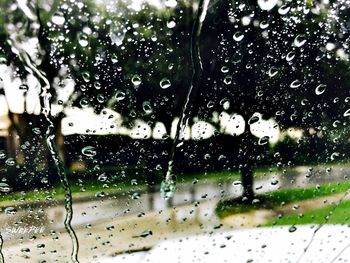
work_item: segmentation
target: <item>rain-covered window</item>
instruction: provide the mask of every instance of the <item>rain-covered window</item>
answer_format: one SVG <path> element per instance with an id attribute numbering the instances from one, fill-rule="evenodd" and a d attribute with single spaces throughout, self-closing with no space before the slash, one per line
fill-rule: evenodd
<path id="1" fill-rule="evenodd" d="M 0 0 L 0 262 L 101 262 L 340 262 L 347 262 L 350 258 L 350 127 L 350 0 Z"/>

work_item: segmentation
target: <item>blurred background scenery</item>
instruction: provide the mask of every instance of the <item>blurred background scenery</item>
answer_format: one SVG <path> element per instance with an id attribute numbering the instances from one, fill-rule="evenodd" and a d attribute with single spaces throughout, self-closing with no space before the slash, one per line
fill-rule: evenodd
<path id="1" fill-rule="evenodd" d="M 0 168 L 0 262 L 129 262 L 126 256 L 148 251 L 166 240 L 194 236 L 207 236 L 240 229 L 285 229 L 290 236 L 304 224 L 315 228 L 313 235 L 324 225 L 350 225 L 349 177 L 350 132 L 349 128 L 350 108 L 350 12 L 348 0 L 116 0 L 1 0 L 0 5 Z M 310 233 L 301 243 L 303 247 L 289 254 L 290 263 L 307 254 Z M 346 246 L 331 246 L 334 253 L 322 263 L 342 259 Z M 253 262 L 254 256 L 243 256 L 236 262 Z M 198 257 L 204 261 L 210 253 L 210 247 Z"/>

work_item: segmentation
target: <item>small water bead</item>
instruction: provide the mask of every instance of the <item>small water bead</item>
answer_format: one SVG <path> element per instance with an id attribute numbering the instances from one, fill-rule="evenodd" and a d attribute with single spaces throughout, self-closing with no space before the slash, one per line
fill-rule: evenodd
<path id="1" fill-rule="evenodd" d="M 301 35 L 298 35 L 294 40 L 294 44 L 296 47 L 300 47 L 304 45 L 306 42 L 305 36 Z"/>
<path id="2" fill-rule="evenodd" d="M 144 101 L 142 105 L 143 109 L 146 114 L 151 114 L 153 111 L 151 104 L 149 101 Z"/>
<path id="3" fill-rule="evenodd" d="M 229 68 L 227 66 L 223 66 L 221 69 L 221 72 L 224 73 L 228 73 L 229 72 Z"/>
<path id="4" fill-rule="evenodd" d="M 260 23 L 260 27 L 261 29 L 265 29 L 269 27 L 269 23 L 266 21 L 261 21 Z"/>
<path id="5" fill-rule="evenodd" d="M 0 55 L 0 64 L 7 64 L 7 59 L 4 55 Z"/>
<path id="6" fill-rule="evenodd" d="M 275 67 L 273 66 L 269 69 L 268 73 L 269 77 L 273 77 L 277 75 L 278 71 L 279 70 Z"/>
<path id="7" fill-rule="evenodd" d="M 84 33 L 80 33 L 78 36 L 78 41 L 81 47 L 87 47 L 89 43 L 88 39 L 88 35 Z"/>
<path id="8" fill-rule="evenodd" d="M 160 82 L 160 86 L 162 89 L 166 89 L 170 87 L 171 85 L 171 83 L 169 79 L 165 78 L 163 78 Z"/>
<path id="9" fill-rule="evenodd" d="M 133 85 L 135 86 L 139 86 L 141 83 L 141 79 L 139 75 L 135 74 L 132 78 L 131 80 Z"/>
<path id="10" fill-rule="evenodd" d="M 259 6 L 262 10 L 264 10 L 268 11 L 275 7 L 278 1 L 279 0 L 258 0 L 257 2 Z"/>
<path id="11" fill-rule="evenodd" d="M 83 155 L 90 157 L 94 157 L 97 153 L 96 149 L 94 148 L 96 147 L 91 146 L 87 146 L 83 148 L 81 152 L 82 152 Z"/>
<path id="12" fill-rule="evenodd" d="M 300 87 L 302 83 L 301 81 L 297 79 L 298 80 L 294 80 L 290 85 L 290 87 L 294 89 Z"/>
<path id="13" fill-rule="evenodd" d="M 350 116 L 350 109 L 349 109 L 345 111 L 343 115 L 345 117 L 346 117 Z"/>
<path id="14" fill-rule="evenodd" d="M 97 96 L 97 100 L 100 104 L 101 103 L 105 102 L 105 98 L 103 94 L 98 94 Z"/>
<path id="15" fill-rule="evenodd" d="M 259 121 L 260 119 L 260 118 L 257 114 L 253 114 L 253 115 L 248 121 L 248 125 L 251 125 Z"/>
<path id="16" fill-rule="evenodd" d="M 175 27 L 176 26 L 176 22 L 174 21 L 168 21 L 167 23 L 167 27 L 170 29 Z"/>
<path id="17" fill-rule="evenodd" d="M 259 146 L 260 145 L 264 145 L 268 143 L 270 138 L 269 136 L 265 136 L 261 137 L 258 141 Z"/>
<path id="18" fill-rule="evenodd" d="M 141 194 L 137 192 L 136 192 L 132 194 L 131 199 L 136 200 L 140 198 L 141 196 Z"/>
<path id="19" fill-rule="evenodd" d="M 287 54 L 286 59 L 288 62 L 294 59 L 295 55 L 295 52 L 291 51 Z"/>
<path id="20" fill-rule="evenodd" d="M 40 128 L 36 127 L 32 129 L 33 133 L 37 134 L 37 135 L 41 134 L 41 132 Z"/>
<path id="21" fill-rule="evenodd" d="M 57 13 L 53 15 L 52 19 L 51 19 L 54 24 L 59 25 L 63 25 L 65 23 L 65 19 L 62 13 L 58 12 Z"/>
<path id="22" fill-rule="evenodd" d="M 316 95 L 320 95 L 324 93 L 326 89 L 327 86 L 325 84 L 321 84 L 317 86 L 315 90 Z"/>
<path id="23" fill-rule="evenodd" d="M 88 107 L 89 105 L 89 101 L 87 97 L 83 97 L 79 102 L 80 106 L 84 108 Z"/>
<path id="24" fill-rule="evenodd" d="M 292 233 L 296 231 L 298 229 L 294 226 L 295 225 L 291 226 L 288 230 L 291 234 Z"/>
<path id="25" fill-rule="evenodd" d="M 117 91 L 115 97 L 117 100 L 118 101 L 124 100 L 126 96 L 125 92 L 121 91 Z"/>
<path id="26" fill-rule="evenodd" d="M 10 166 L 14 166 L 16 163 L 15 159 L 13 158 L 8 158 L 5 162 L 6 165 Z"/>
<path id="27" fill-rule="evenodd" d="M 0 192 L 4 193 L 8 193 L 12 191 L 12 187 L 6 183 L 2 182 L 0 182 Z"/>
<path id="28" fill-rule="evenodd" d="M 227 75 L 226 77 L 225 75 L 224 82 L 227 86 L 228 85 L 232 83 L 232 76 L 231 75 Z"/>
<path id="29" fill-rule="evenodd" d="M 115 54 L 113 54 L 111 58 L 112 63 L 117 63 L 118 61 L 117 55 Z"/>
<path id="30" fill-rule="evenodd" d="M 288 5 L 283 5 L 278 9 L 278 13 L 281 15 L 285 15 L 290 11 L 291 7 Z"/>
<path id="31" fill-rule="evenodd" d="M 85 82 L 89 82 L 90 80 L 90 73 L 86 71 L 85 71 L 82 73 L 82 77 Z"/>
<path id="32" fill-rule="evenodd" d="M 17 213 L 17 209 L 16 209 L 13 207 L 7 207 L 7 209 L 6 207 L 4 211 L 5 213 L 5 214 L 9 215 L 13 215 Z"/>
<path id="33" fill-rule="evenodd" d="M 233 38 L 234 40 L 238 42 L 242 40 L 243 40 L 244 36 L 244 34 L 240 31 L 238 31 L 234 33 Z"/>
<path id="34" fill-rule="evenodd" d="M 19 86 L 19 90 L 24 91 L 22 92 L 27 92 L 29 88 L 28 87 L 26 84 L 23 84 Z"/>
<path id="35" fill-rule="evenodd" d="M 97 81 L 95 81 L 94 84 L 95 89 L 99 90 L 100 88 L 101 90 L 101 83 Z"/>
<path id="36" fill-rule="evenodd" d="M 0 150 L 0 159 L 5 159 L 6 157 L 6 152 L 4 150 Z"/>

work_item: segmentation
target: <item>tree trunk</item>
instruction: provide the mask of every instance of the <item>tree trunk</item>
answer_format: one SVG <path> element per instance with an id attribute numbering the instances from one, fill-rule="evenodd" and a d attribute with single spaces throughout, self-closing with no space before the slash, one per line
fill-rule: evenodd
<path id="1" fill-rule="evenodd" d="M 253 200 L 254 196 L 253 183 L 253 171 L 252 166 L 249 162 L 241 166 L 240 170 L 241 176 L 241 180 L 243 189 L 243 193 L 242 198 L 243 196 L 244 200 L 250 201 Z"/>

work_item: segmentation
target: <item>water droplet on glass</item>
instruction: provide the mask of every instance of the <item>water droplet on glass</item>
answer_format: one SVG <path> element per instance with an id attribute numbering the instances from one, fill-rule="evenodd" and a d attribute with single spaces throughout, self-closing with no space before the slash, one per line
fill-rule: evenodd
<path id="1" fill-rule="evenodd" d="M 147 229 L 148 230 L 145 230 L 141 233 L 132 237 L 136 238 L 140 237 L 144 238 L 153 234 L 151 230 Z"/>
<path id="2" fill-rule="evenodd" d="M 19 90 L 26 92 L 27 92 L 29 88 L 28 87 L 26 84 L 23 84 L 19 86 Z"/>
<path id="3" fill-rule="evenodd" d="M 268 143 L 270 138 L 268 137 L 270 136 L 264 136 L 260 138 L 258 142 L 259 145 L 264 145 Z"/>
<path id="4" fill-rule="evenodd" d="M 88 98 L 84 97 L 80 99 L 79 103 L 81 106 L 81 107 L 85 108 L 89 106 L 89 102 Z"/>
<path id="5" fill-rule="evenodd" d="M 232 83 L 232 76 L 228 75 L 229 76 L 225 76 L 224 81 L 225 84 L 228 85 Z"/>
<path id="6" fill-rule="evenodd" d="M 0 150 L 0 159 L 5 159 L 6 157 L 6 152 L 4 150 Z"/>
<path id="7" fill-rule="evenodd" d="M 14 158 L 8 158 L 5 162 L 6 165 L 10 166 L 14 166 L 16 163 Z"/>
<path id="8" fill-rule="evenodd" d="M 111 58 L 112 63 L 117 63 L 118 61 L 117 55 L 115 54 L 113 54 Z"/>
<path id="9" fill-rule="evenodd" d="M 260 24 L 260 28 L 262 29 L 266 29 L 269 25 L 270 24 L 266 21 L 261 21 Z"/>
<path id="10" fill-rule="evenodd" d="M 350 109 L 349 109 L 345 111 L 343 115 L 345 117 L 350 116 Z"/>
<path id="11" fill-rule="evenodd" d="M 238 31 L 234 33 L 233 38 L 234 40 L 238 42 L 242 40 L 244 38 L 244 34 L 240 31 Z"/>
<path id="12" fill-rule="evenodd" d="M 326 85 L 325 84 L 321 84 L 317 86 L 315 90 L 316 95 L 320 95 L 324 93 L 326 89 Z"/>
<path id="13" fill-rule="evenodd" d="M 171 83 L 169 79 L 165 78 L 163 78 L 160 82 L 160 86 L 162 89 L 166 89 L 170 87 L 171 85 Z"/>
<path id="14" fill-rule="evenodd" d="M 259 116 L 257 115 L 253 115 L 248 121 L 248 125 L 253 125 L 251 124 L 255 123 L 260 120 Z"/>
<path id="15" fill-rule="evenodd" d="M 163 181 L 162 181 L 160 189 L 161 197 L 165 199 L 168 199 L 174 196 L 176 189 L 176 185 L 175 181 L 171 180 L 165 180 Z"/>
<path id="16" fill-rule="evenodd" d="M 153 111 L 151 104 L 149 101 L 144 101 L 142 105 L 143 109 L 146 114 L 151 114 Z"/>
<path id="17" fill-rule="evenodd" d="M 5 56 L 1 55 L 0 56 L 0 64 L 7 64 L 7 60 Z"/>
<path id="18" fill-rule="evenodd" d="M 81 47 L 85 47 L 88 46 L 89 42 L 88 41 L 88 35 L 84 33 L 80 33 L 78 37 L 78 41 Z"/>
<path id="19" fill-rule="evenodd" d="M 6 213 L 4 214 L 13 215 L 17 213 L 17 210 L 13 207 L 8 207 L 6 208 L 5 208 L 4 212 Z"/>
<path id="20" fill-rule="evenodd" d="M 132 78 L 131 80 L 134 86 L 139 86 L 141 83 L 141 79 L 139 75 L 135 74 Z"/>
<path id="21" fill-rule="evenodd" d="M 275 67 L 273 66 L 269 69 L 268 73 L 269 77 L 273 77 L 277 75 L 278 71 L 279 70 Z"/>
<path id="22" fill-rule="evenodd" d="M 291 51 L 287 54 L 286 59 L 288 61 L 289 61 L 293 60 L 295 56 L 295 52 Z"/>
<path id="23" fill-rule="evenodd" d="M 11 191 L 12 191 L 12 189 L 7 183 L 1 182 L 0 183 L 0 192 L 7 193 Z"/>
<path id="24" fill-rule="evenodd" d="M 300 80 L 294 80 L 290 85 L 290 87 L 294 89 L 300 87 L 302 83 L 301 82 Z"/>
<path id="25" fill-rule="evenodd" d="M 229 68 L 227 66 L 223 66 L 221 69 L 221 72 L 224 73 L 228 73 L 229 72 Z"/>
<path id="26" fill-rule="evenodd" d="M 268 11 L 275 7 L 276 3 L 277 5 L 278 0 L 259 0 L 257 1 L 259 6 L 262 10 L 266 10 Z"/>
<path id="27" fill-rule="evenodd" d="M 107 175 L 105 173 L 101 173 L 103 174 L 99 175 L 98 180 L 102 182 L 103 182 L 107 180 Z"/>
<path id="28" fill-rule="evenodd" d="M 286 15 L 290 10 L 292 8 L 288 5 L 283 5 L 278 9 L 278 13 L 282 15 Z"/>
<path id="29" fill-rule="evenodd" d="M 95 156 L 97 153 L 96 149 L 94 148 L 96 147 L 91 146 L 87 146 L 83 148 L 81 152 L 82 152 L 82 154 L 86 156 L 91 157 Z"/>
<path id="30" fill-rule="evenodd" d="M 62 16 L 64 15 L 56 14 L 52 17 L 52 22 L 57 25 L 63 25 L 65 21 L 65 18 Z"/>
<path id="31" fill-rule="evenodd" d="M 288 230 L 291 234 L 292 233 L 296 231 L 298 229 L 294 226 L 295 225 L 291 226 Z"/>
<path id="32" fill-rule="evenodd" d="M 86 71 L 85 71 L 82 73 L 82 77 L 85 82 L 89 82 L 90 80 L 90 73 Z"/>
<path id="33" fill-rule="evenodd" d="M 117 100 L 118 101 L 124 100 L 126 96 L 125 92 L 121 91 L 117 91 L 115 97 Z"/>
<path id="34" fill-rule="evenodd" d="M 140 198 L 141 196 L 141 194 L 137 192 L 136 192 L 132 194 L 131 199 L 136 200 Z"/>
<path id="35" fill-rule="evenodd" d="M 302 35 L 298 35 L 294 40 L 294 44 L 296 47 L 300 47 L 304 45 L 306 42 L 306 40 L 304 36 Z"/>
<path id="36" fill-rule="evenodd" d="M 176 22 L 174 21 L 168 21 L 167 23 L 167 27 L 170 28 L 170 29 L 175 27 L 176 26 Z"/>

